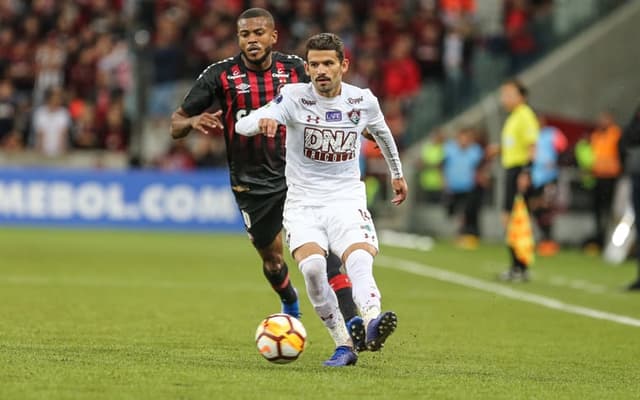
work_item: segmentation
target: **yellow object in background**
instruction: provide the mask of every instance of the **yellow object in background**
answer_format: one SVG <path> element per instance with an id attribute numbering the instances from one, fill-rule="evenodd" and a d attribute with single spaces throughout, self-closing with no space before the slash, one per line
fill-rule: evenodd
<path id="1" fill-rule="evenodd" d="M 507 228 L 507 243 L 514 251 L 517 259 L 527 266 L 532 265 L 535 260 L 535 246 L 531 220 L 526 203 L 522 195 L 518 195 L 515 199 Z"/>

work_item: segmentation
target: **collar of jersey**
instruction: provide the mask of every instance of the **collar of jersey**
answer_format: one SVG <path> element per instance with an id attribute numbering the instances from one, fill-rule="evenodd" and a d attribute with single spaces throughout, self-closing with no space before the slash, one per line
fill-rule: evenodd
<path id="1" fill-rule="evenodd" d="M 317 91 L 313 83 L 309 83 L 313 96 L 319 101 L 323 103 L 329 104 L 333 104 L 338 103 L 342 100 L 342 95 L 344 92 L 344 87 L 341 88 L 341 93 L 338 95 L 334 97 L 330 98 L 320 95 Z"/>
<path id="2" fill-rule="evenodd" d="M 257 70 L 250 67 L 248 65 L 244 58 L 243 59 L 242 53 L 239 53 L 238 56 L 240 62 L 244 67 L 246 69 L 249 71 L 256 73 L 260 73 L 272 70 L 275 63 L 274 56 L 274 52 L 272 51 L 271 55 L 272 57 L 270 66 L 262 70 Z"/>

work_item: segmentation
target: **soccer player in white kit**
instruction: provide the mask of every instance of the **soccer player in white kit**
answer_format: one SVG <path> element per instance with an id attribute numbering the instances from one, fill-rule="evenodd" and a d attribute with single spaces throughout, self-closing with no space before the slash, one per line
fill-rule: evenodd
<path id="1" fill-rule="evenodd" d="M 237 133 L 249 136 L 264 134 L 270 137 L 275 135 L 279 124 L 286 124 L 286 167 L 285 172 L 288 188 L 284 211 L 284 223 L 287 243 L 304 277 L 310 301 L 336 343 L 335 354 L 323 364 L 330 366 L 343 366 L 356 364 L 357 356 L 354 347 L 364 346 L 371 351 L 380 350 L 387 338 L 397 327 L 397 316 L 393 311 L 381 312 L 381 296 L 372 273 L 373 259 L 378 251 L 378 241 L 374 225 L 366 206 L 365 186 L 361 180 L 358 159 L 360 152 L 360 135 L 366 127 L 378 144 L 389 167 L 394 195 L 391 203 L 398 205 L 406 199 L 408 189 L 404 178 L 397 148 L 375 96 L 367 89 L 362 89 L 342 82 L 342 75 L 348 70 L 349 60 L 344 58 L 344 43 L 336 34 L 322 33 L 309 38 L 306 45 L 307 71 L 312 83 L 291 84 L 283 86 L 278 96 L 271 102 L 236 122 Z M 364 320 L 365 332 L 352 332 L 353 340 L 364 343 L 353 343 L 339 309 L 336 297 L 329 285 L 326 274 L 326 255 L 329 249 L 341 257 L 352 282 L 354 299 Z"/>

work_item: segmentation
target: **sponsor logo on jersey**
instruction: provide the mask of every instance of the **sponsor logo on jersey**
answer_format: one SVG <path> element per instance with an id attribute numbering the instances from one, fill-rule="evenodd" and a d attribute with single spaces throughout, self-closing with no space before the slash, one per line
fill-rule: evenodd
<path id="1" fill-rule="evenodd" d="M 277 78 L 289 78 L 290 76 L 290 74 L 286 72 L 282 69 L 278 69 L 277 72 L 272 73 L 272 77 Z"/>
<path id="2" fill-rule="evenodd" d="M 312 122 L 316 122 L 314 123 L 318 124 L 320 120 L 320 117 L 317 116 L 307 115 L 306 121 L 309 123 Z"/>
<path id="3" fill-rule="evenodd" d="M 325 120 L 328 122 L 332 122 L 341 121 L 342 119 L 342 115 L 341 111 L 337 110 L 332 110 L 334 111 L 327 111 L 325 115 Z"/>
<path id="4" fill-rule="evenodd" d="M 327 162 L 342 162 L 351 160 L 356 158 L 357 133 L 353 131 L 346 132 L 342 130 L 325 129 L 321 129 L 313 127 L 306 127 L 304 131 L 304 155 L 313 160 Z"/>
<path id="5" fill-rule="evenodd" d="M 358 104 L 362 102 L 363 102 L 363 96 L 359 96 L 361 97 L 353 98 L 348 98 L 347 101 L 350 104 Z"/>
<path id="6" fill-rule="evenodd" d="M 356 109 L 353 109 L 347 113 L 347 115 L 350 121 L 357 125 L 359 123 L 360 119 L 360 110 Z"/>
<path id="7" fill-rule="evenodd" d="M 246 77 L 246 74 L 242 74 L 238 71 L 234 71 L 230 77 L 232 79 L 238 79 Z"/>
<path id="8" fill-rule="evenodd" d="M 312 106 L 316 105 L 317 102 L 314 100 L 309 100 L 302 98 L 300 100 L 303 105 L 308 106 Z"/>
<path id="9" fill-rule="evenodd" d="M 274 99 L 274 102 L 277 104 L 281 103 L 282 99 L 283 101 L 283 96 L 282 94 L 278 94 Z"/>

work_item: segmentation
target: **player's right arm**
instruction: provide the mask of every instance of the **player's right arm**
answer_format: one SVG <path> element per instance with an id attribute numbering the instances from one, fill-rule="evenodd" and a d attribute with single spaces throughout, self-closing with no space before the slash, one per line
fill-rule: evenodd
<path id="1" fill-rule="evenodd" d="M 239 134 L 246 136 L 254 136 L 261 133 L 269 137 L 275 137 L 279 123 L 284 125 L 289 118 L 288 106 L 290 102 L 286 93 L 285 86 L 277 96 L 270 102 L 237 121 L 235 125 L 235 131 Z"/>
<path id="2" fill-rule="evenodd" d="M 221 109 L 214 113 L 205 112 L 190 117 L 181 107 L 173 113 L 171 119 L 171 136 L 175 139 L 183 138 L 189 134 L 191 130 L 195 130 L 205 134 L 208 134 L 211 129 L 220 128 L 224 128 L 220 117 L 222 113 Z"/>
<path id="3" fill-rule="evenodd" d="M 211 129 L 219 128 L 223 128 L 220 110 L 214 113 L 206 112 L 214 104 L 216 87 L 214 70 L 211 65 L 200 75 L 180 106 L 172 115 L 170 129 L 171 136 L 175 139 L 186 137 L 193 129 L 207 135 Z"/>
<path id="4" fill-rule="evenodd" d="M 274 114 L 270 112 L 271 103 L 268 104 L 242 118 L 236 122 L 235 127 L 236 133 L 246 136 L 254 136 L 262 133 L 263 134 L 268 137 L 275 137 L 279 123 Z"/>

